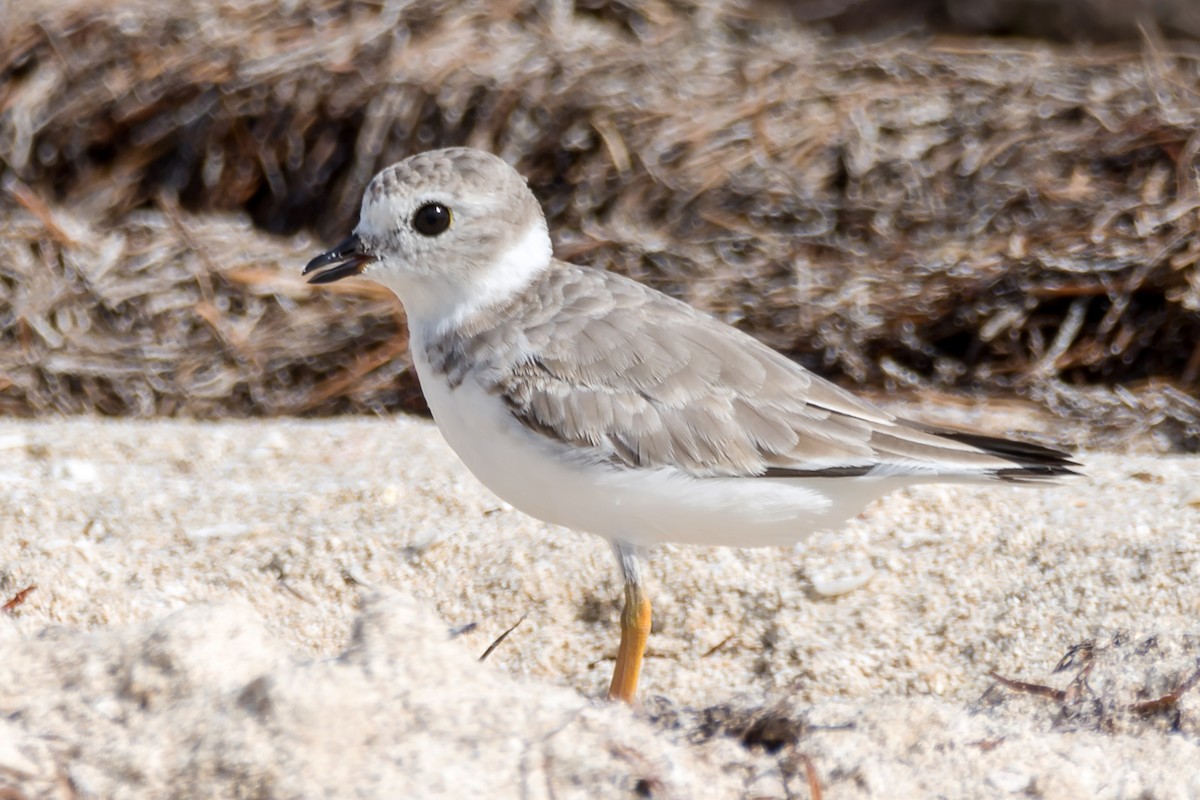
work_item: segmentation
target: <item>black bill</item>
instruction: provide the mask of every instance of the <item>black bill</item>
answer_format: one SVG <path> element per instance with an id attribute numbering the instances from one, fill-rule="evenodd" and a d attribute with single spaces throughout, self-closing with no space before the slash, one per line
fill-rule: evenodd
<path id="1" fill-rule="evenodd" d="M 302 274 L 311 276 L 307 282 L 314 284 L 330 283 L 349 276 L 360 275 L 375 258 L 363 251 L 360 239 L 354 234 L 335 247 L 311 260 L 305 267 Z"/>

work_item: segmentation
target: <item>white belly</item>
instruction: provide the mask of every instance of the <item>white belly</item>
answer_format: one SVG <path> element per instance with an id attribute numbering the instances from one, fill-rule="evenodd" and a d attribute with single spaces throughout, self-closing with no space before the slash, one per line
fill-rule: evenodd
<path id="1" fill-rule="evenodd" d="M 500 399 L 487 393 L 469 377 L 452 390 L 442 376 L 433 374 L 419 344 L 414 342 L 413 357 L 427 402 L 445 440 L 479 480 L 493 492 L 518 509 L 541 520 L 633 544 L 676 543 L 739 546 L 771 546 L 793 544 L 813 531 L 837 526 L 881 494 L 905 484 L 893 479 L 832 479 L 788 480 L 719 478 L 697 479 L 673 469 L 627 470 L 591 463 L 574 455 L 569 448 L 530 431 L 512 417 Z"/>

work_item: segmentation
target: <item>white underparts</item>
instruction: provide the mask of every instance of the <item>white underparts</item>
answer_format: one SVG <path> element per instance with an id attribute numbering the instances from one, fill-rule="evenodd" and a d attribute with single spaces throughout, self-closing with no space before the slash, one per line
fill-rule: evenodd
<path id="1" fill-rule="evenodd" d="M 452 390 L 442 375 L 434 374 L 424 355 L 423 336 L 413 335 L 413 357 L 425 396 L 444 438 L 471 471 L 490 490 L 520 510 L 542 520 L 636 545 L 670 542 L 707 545 L 776 546 L 797 543 L 813 531 L 835 527 L 881 495 L 910 482 L 901 478 L 807 479 L 694 478 L 676 469 L 626 469 L 600 464 L 583 453 L 570 453 L 570 446 L 541 437 L 518 423 L 500 399 L 485 392 L 470 378 Z"/>

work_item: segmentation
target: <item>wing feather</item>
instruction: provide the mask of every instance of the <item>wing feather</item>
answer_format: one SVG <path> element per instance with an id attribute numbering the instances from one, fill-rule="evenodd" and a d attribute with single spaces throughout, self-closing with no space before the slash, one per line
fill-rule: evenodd
<path id="1" fill-rule="evenodd" d="M 893 474 L 995 475 L 1016 479 L 1069 473 L 1065 454 L 1039 447 L 906 423 L 816 376 L 751 337 L 722 324 L 669 297 L 615 274 L 557 263 L 521 299 L 472 321 L 431 348 L 431 362 L 452 376 L 467 364 L 486 389 L 502 398 L 516 418 L 537 433 L 569 445 L 590 445 L 602 459 L 631 468 L 675 467 L 697 477 L 724 476 L 788 477 L 863 474 L 874 468 Z"/>

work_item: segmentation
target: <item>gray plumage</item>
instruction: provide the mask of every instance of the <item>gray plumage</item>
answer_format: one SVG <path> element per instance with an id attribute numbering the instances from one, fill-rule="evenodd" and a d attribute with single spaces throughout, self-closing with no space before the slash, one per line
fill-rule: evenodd
<path id="1" fill-rule="evenodd" d="M 997 477 L 1008 480 L 1038 480 L 1071 473 L 1066 454 L 1048 448 L 904 422 L 818 377 L 758 341 L 660 293 L 618 275 L 556 261 L 520 295 L 461 320 L 458 326 L 426 342 L 428 362 L 454 388 L 470 376 L 499 398 L 526 427 L 555 442 L 592 448 L 597 459 L 629 469 L 675 467 L 695 477 L 844 477 L 861 475 Z"/>

